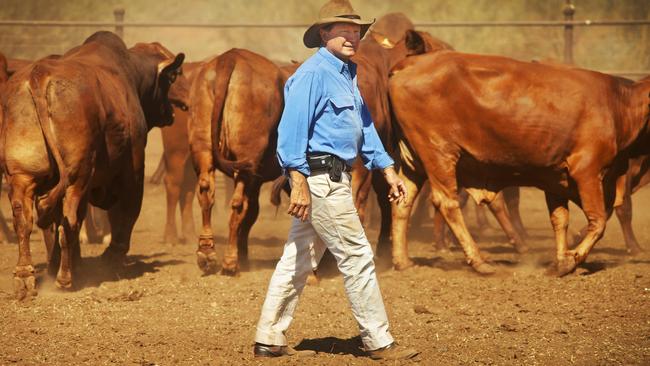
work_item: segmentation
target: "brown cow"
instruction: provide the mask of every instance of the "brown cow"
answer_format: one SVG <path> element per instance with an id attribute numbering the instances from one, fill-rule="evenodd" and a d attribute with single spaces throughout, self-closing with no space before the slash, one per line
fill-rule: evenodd
<path id="1" fill-rule="evenodd" d="M 413 38 L 424 39 L 425 43 L 419 44 L 422 48 L 418 52 L 433 52 L 452 49 L 450 45 L 433 37 L 427 33 L 413 31 L 413 25 L 407 17 L 401 13 L 390 13 L 379 19 L 360 43 L 358 51 L 353 60 L 358 66 L 358 82 L 360 91 L 372 117 L 376 129 L 387 151 L 391 156 L 395 157 L 395 139 L 393 135 L 391 117 L 388 98 L 388 76 L 391 68 L 400 61 L 406 58 L 415 46 L 408 46 Z M 358 160 L 352 172 L 352 188 L 356 206 L 361 220 L 364 220 L 366 203 L 370 189 L 374 188 L 381 213 L 381 224 L 377 247 L 377 255 L 381 257 L 388 257 L 390 252 L 390 240 L 391 214 L 390 205 L 387 199 L 388 187 L 380 171 L 376 171 L 371 174 Z"/>
<path id="2" fill-rule="evenodd" d="M 197 264 L 206 273 L 215 272 L 217 265 L 211 222 L 211 210 L 214 203 L 214 168 L 218 169 L 234 179 L 235 187 L 231 202 L 230 229 L 228 242 L 222 263 L 221 274 L 238 274 L 240 256 L 244 263 L 247 259 L 248 234 L 259 213 L 258 197 L 261 183 L 277 178 L 281 171 L 275 155 L 278 125 L 283 106 L 282 88 L 285 81 L 281 70 L 269 60 L 255 53 L 240 49 L 233 49 L 207 62 L 200 68 L 191 89 L 190 143 L 193 160 L 199 179 L 198 199 L 202 210 L 202 226 L 197 253 Z"/>
<path id="3" fill-rule="evenodd" d="M 580 69 L 515 61 L 504 57 L 473 55 L 454 52 L 440 53 L 413 57 L 396 66 L 390 82 L 390 97 L 396 117 L 412 149 L 425 170 L 433 193 L 432 201 L 442 214 L 462 246 L 469 263 L 479 273 L 492 273 L 496 270 L 482 258 L 464 223 L 458 203 L 458 185 L 465 187 L 479 201 L 492 201 L 505 186 L 520 185 L 536 186 L 545 191 L 557 244 L 557 269 L 559 276 L 571 272 L 585 260 L 590 250 L 603 233 L 607 216 L 612 210 L 616 193 L 616 180 L 626 172 L 628 159 L 648 153 L 648 94 L 650 82 L 635 83 L 629 80 Z M 568 200 L 575 202 L 582 208 L 589 222 L 586 235 L 575 250 L 568 250 L 566 236 L 568 221 Z M 404 238 L 405 220 L 394 221 L 393 233 L 395 262 L 408 262 Z M 416 191 L 424 178 L 411 176 L 409 187 L 411 194 Z"/>
<path id="4" fill-rule="evenodd" d="M 161 160 L 164 164 L 164 180 L 166 191 L 167 205 L 165 230 L 163 239 L 165 243 L 174 243 L 178 242 L 175 214 L 176 206 L 180 206 L 182 234 L 179 241 L 184 242 L 196 236 L 192 211 L 193 196 L 196 189 L 197 177 L 191 162 L 189 143 L 188 127 L 191 104 L 189 96 L 192 83 L 204 62 L 194 62 L 184 64 L 183 73 L 170 88 L 169 98 L 174 106 L 175 114 L 175 123 L 162 129 L 163 155 Z"/>
<path id="5" fill-rule="evenodd" d="M 1 101 L 2 119 L 0 146 L 0 162 L 7 176 L 10 188 L 9 195 L 14 217 L 14 226 L 19 242 L 19 256 L 14 279 L 15 296 L 19 298 L 35 294 L 35 280 L 28 239 L 32 230 L 34 204 L 38 215 L 37 225 L 43 229 L 57 223 L 60 259 L 56 247 L 47 249 L 51 270 L 58 266 L 56 286 L 66 289 L 72 286 L 72 268 L 80 257 L 78 235 L 87 202 L 108 210 L 112 231 L 112 240 L 102 257 L 109 262 L 122 263 L 129 249 L 131 232 L 141 208 L 144 172 L 144 150 L 148 130 L 155 126 L 171 124 L 173 120 L 172 108 L 167 98 L 168 90 L 180 69 L 184 55 L 175 56 L 159 44 L 138 44 L 128 50 L 119 37 L 109 32 L 96 32 L 80 46 L 74 48 L 58 59 L 44 59 L 16 72 L 4 88 Z"/>

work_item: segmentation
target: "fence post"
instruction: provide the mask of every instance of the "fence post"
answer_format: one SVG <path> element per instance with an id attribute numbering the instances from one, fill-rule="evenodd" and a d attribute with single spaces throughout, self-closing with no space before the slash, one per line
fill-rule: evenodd
<path id="1" fill-rule="evenodd" d="M 115 9 L 114 10 L 114 14 L 115 22 L 117 23 L 115 27 L 115 32 L 120 38 L 124 38 L 124 29 L 123 25 L 119 24 L 119 23 L 123 23 L 124 19 L 125 9 L 121 8 L 117 8 Z"/>
<path id="2" fill-rule="evenodd" d="M 564 25 L 564 63 L 569 64 L 573 64 L 573 25 Z M 575 10 L 575 6 L 571 2 L 571 0 L 565 0 L 565 4 L 563 12 L 565 21 L 572 21 Z"/>

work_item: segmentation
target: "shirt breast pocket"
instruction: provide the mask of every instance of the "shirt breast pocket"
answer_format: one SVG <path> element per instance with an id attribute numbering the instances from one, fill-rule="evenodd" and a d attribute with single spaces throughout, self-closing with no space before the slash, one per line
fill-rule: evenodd
<path id="1" fill-rule="evenodd" d="M 349 128 L 354 126 L 356 109 L 355 104 L 354 97 L 350 95 L 334 95 L 329 98 L 331 104 L 332 110 L 332 116 L 334 120 L 335 125 L 339 127 L 345 127 Z"/>

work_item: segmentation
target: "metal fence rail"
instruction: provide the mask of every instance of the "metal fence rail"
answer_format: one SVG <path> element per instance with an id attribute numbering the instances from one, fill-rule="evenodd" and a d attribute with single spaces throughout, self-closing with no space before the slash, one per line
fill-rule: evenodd
<path id="1" fill-rule="evenodd" d="M 442 28 L 446 27 L 465 28 L 488 27 L 564 27 L 564 50 L 563 61 L 568 64 L 573 64 L 573 31 L 574 27 L 633 26 L 650 26 L 650 20 L 643 19 L 629 20 L 574 20 L 575 8 L 570 0 L 565 0 L 565 5 L 563 9 L 564 21 L 549 20 L 537 21 L 456 21 L 414 22 L 415 27 L 430 28 Z M 82 27 L 105 28 L 114 27 L 116 34 L 124 38 L 124 27 L 135 28 L 210 28 L 215 29 L 254 28 L 260 29 L 269 28 L 306 28 L 311 24 L 295 23 L 276 23 L 272 24 L 248 23 L 219 24 L 213 23 L 180 23 L 158 22 L 134 22 L 124 21 L 125 10 L 117 7 L 114 11 L 114 21 L 62 21 L 40 20 L 0 20 L 0 27 L 9 26 L 40 27 Z M 650 74 L 650 70 L 610 70 L 602 72 L 618 75 L 639 77 Z"/>

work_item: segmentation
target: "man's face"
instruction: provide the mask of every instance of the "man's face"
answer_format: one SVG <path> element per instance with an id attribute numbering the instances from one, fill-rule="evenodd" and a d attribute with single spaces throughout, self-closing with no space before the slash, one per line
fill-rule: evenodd
<path id="1" fill-rule="evenodd" d="M 360 41 L 360 25 L 347 23 L 334 23 L 329 30 L 320 29 L 320 34 L 326 48 L 336 56 L 345 60 L 355 55 L 357 49 Z"/>

